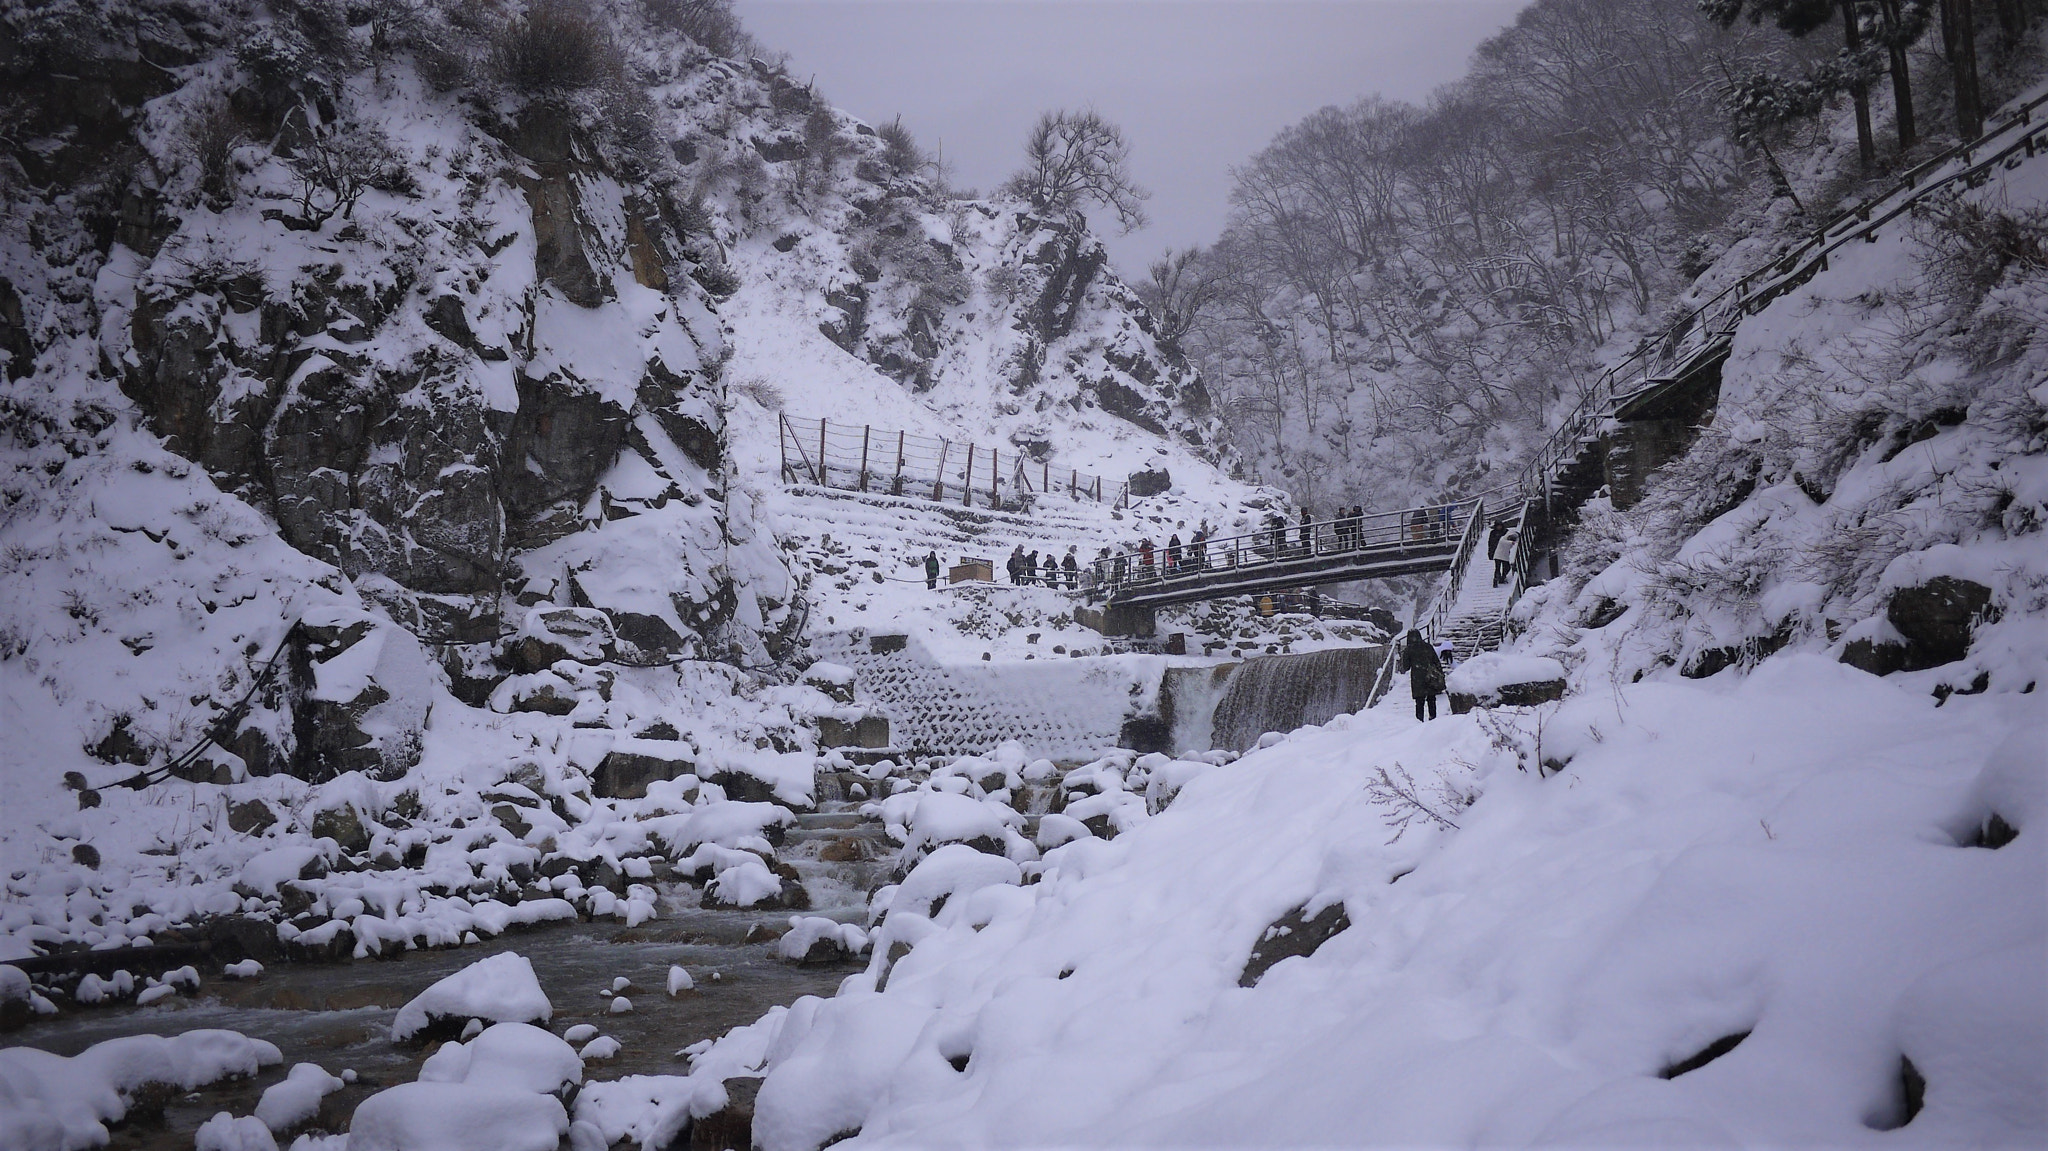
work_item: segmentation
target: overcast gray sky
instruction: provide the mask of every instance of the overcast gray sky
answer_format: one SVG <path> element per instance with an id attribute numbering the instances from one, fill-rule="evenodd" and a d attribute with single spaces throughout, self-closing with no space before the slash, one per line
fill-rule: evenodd
<path id="1" fill-rule="evenodd" d="M 1528 0 L 737 0 L 736 11 L 764 48 L 788 53 L 795 76 L 814 77 L 828 100 L 873 123 L 900 114 L 922 143 L 942 145 L 957 184 L 987 191 L 1017 167 L 1027 129 L 1043 109 L 1090 106 L 1122 126 L 1132 143 L 1136 176 L 1152 193 L 1150 227 L 1120 239 L 1103 228 L 1119 267 L 1137 272 L 1164 248 L 1208 243 L 1219 233 L 1227 210 L 1229 169 L 1263 147 L 1278 130 L 1322 106 L 1373 93 L 1415 101 L 1462 73 L 1474 47 L 1507 24 Z"/>

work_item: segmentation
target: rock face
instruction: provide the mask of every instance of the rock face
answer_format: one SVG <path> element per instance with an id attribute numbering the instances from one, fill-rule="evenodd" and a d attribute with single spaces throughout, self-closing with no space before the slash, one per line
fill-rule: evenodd
<path id="1" fill-rule="evenodd" d="M 450 84 L 495 85 L 486 65 L 432 60 L 424 42 L 368 52 L 300 7 L 214 13 L 145 1 L 140 18 L 79 31 L 62 14 L 12 13 L 0 35 L 0 91 L 30 110 L 34 137 L 63 145 L 5 148 L 30 178 L 8 214 L 58 221 L 28 188 L 63 196 L 63 229 L 23 233 L 0 265 L 0 362 L 21 379 L 57 329 L 16 286 L 39 263 L 79 265 L 86 291 L 61 290 L 97 336 L 97 364 L 74 365 L 114 381 L 168 446 L 268 514 L 287 543 L 338 570 L 405 625 L 434 641 L 483 642 L 511 629 L 510 602 L 594 609 L 643 654 L 692 655 L 716 632 L 718 650 L 779 659 L 795 639 L 794 587 L 772 544 L 726 522 L 721 328 L 696 274 L 716 243 L 682 200 L 674 159 L 621 131 L 590 99 L 500 93 L 491 111 L 445 90 Z M 672 35 L 645 75 L 674 82 L 707 61 Z M 108 293 L 88 289 L 98 267 L 115 269 Z M 463 46 L 489 57 L 488 23 Z M 653 137 L 692 129 L 680 122 L 642 125 Z M 592 574 L 624 564 L 637 568 L 632 582 Z M 340 720 L 309 718 L 303 745 Z M 336 744 L 319 753 L 339 763 L 352 749 Z"/>
<path id="2" fill-rule="evenodd" d="M 1312 916 L 1306 914 L 1306 905 L 1291 910 L 1266 928 L 1247 959 L 1238 982 L 1241 987 L 1253 987 L 1270 968 L 1284 959 L 1312 954 L 1327 940 L 1351 925 L 1343 903 L 1334 903 Z"/>
<path id="3" fill-rule="evenodd" d="M 1894 629 L 1907 640 L 1901 670 L 1919 670 L 1953 662 L 1966 656 L 1976 621 L 1983 616 L 1991 600 L 1991 589 L 1981 584 L 1948 576 L 1938 576 L 1919 586 L 1896 590 L 1887 602 L 1886 617 Z"/>

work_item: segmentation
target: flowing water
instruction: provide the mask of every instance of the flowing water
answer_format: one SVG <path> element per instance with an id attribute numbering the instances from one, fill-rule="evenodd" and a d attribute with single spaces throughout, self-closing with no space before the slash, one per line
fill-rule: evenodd
<path id="1" fill-rule="evenodd" d="M 1241 751 L 1250 749 L 1264 732 L 1292 730 L 1304 725 L 1324 723 L 1335 716 L 1364 709 L 1372 684 L 1389 649 L 1385 647 L 1345 647 L 1305 653 L 1253 657 L 1237 665 L 1224 685 L 1212 717 L 1210 746 Z"/>
<path id="2" fill-rule="evenodd" d="M 278 1045 L 285 1061 L 251 1080 L 220 1084 L 170 1101 L 160 1122 L 138 1117 L 115 1129 L 112 1148 L 190 1151 L 196 1127 L 218 1111 L 249 1114 L 263 1090 L 299 1062 L 315 1062 L 335 1075 L 352 1068 L 358 1082 L 328 1098 L 319 1127 L 339 1132 L 358 1102 L 380 1088 L 413 1080 L 432 1046 L 413 1048 L 391 1044 L 387 1030 L 398 1008 L 435 981 L 491 954 L 510 950 L 528 958 L 554 1006 L 551 1031 L 588 1022 L 623 1045 L 615 1059 L 585 1064 L 586 1081 L 688 1071 L 678 1051 L 807 995 L 828 995 L 864 961 L 801 966 L 778 959 L 772 934 L 786 925 L 791 912 L 700 910 L 695 887 L 665 886 L 660 917 L 632 928 L 611 920 L 543 925 L 454 950 L 417 951 L 332 965 L 274 963 L 255 981 L 231 982 L 206 969 L 198 995 L 167 999 L 144 1009 L 128 1005 L 75 1009 L 5 1036 L 0 1045 L 24 1045 L 70 1055 L 106 1038 L 149 1033 L 169 1035 L 196 1028 L 228 1028 Z M 778 854 L 796 867 L 814 904 L 807 913 L 860 923 L 869 890 L 887 880 L 894 853 L 875 826 L 846 811 L 803 814 Z M 664 991 L 672 963 L 689 970 L 696 987 L 671 999 Z M 610 1015 L 613 980 L 630 979 L 631 1013 Z M 819 854 L 836 843 L 834 855 L 863 857 L 827 862 Z"/>

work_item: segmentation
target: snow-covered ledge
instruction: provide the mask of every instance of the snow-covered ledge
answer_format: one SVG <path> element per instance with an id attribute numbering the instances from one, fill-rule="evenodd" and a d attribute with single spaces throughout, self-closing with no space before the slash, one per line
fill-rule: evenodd
<path id="1" fill-rule="evenodd" d="M 1561 699 L 1566 691 L 1566 672 L 1559 660 L 1550 657 L 1492 652 L 1479 654 L 1454 668 L 1447 678 L 1452 714 L 1464 714 L 1476 707 L 1507 706 L 1526 706 Z"/>

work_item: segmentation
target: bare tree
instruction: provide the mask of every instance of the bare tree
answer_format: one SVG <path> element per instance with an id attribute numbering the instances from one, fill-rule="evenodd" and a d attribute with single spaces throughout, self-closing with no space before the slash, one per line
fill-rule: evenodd
<path id="1" fill-rule="evenodd" d="M 388 140 L 376 126 L 349 119 L 312 128 L 286 161 L 295 181 L 298 209 L 296 216 L 273 209 L 264 213 L 292 230 L 317 231 L 338 212 L 344 219 L 352 218 L 353 207 L 369 189 L 392 178 L 397 161 Z"/>
<path id="2" fill-rule="evenodd" d="M 1156 336 L 1161 342 L 1177 346 L 1221 293 L 1219 285 L 1202 265 L 1202 253 L 1196 247 L 1178 251 L 1168 251 L 1150 265 L 1148 281 L 1139 285 L 1137 291 L 1146 304 L 1153 319 Z"/>
<path id="3" fill-rule="evenodd" d="M 1044 113 L 1026 141 L 1026 167 L 1011 177 L 1006 190 L 1030 201 L 1039 211 L 1076 214 L 1087 201 L 1094 201 L 1113 211 L 1125 233 L 1146 224 L 1142 203 L 1151 194 L 1136 184 L 1128 173 L 1129 146 L 1120 129 L 1091 111 L 1073 112 Z"/>

